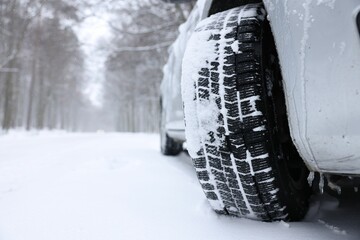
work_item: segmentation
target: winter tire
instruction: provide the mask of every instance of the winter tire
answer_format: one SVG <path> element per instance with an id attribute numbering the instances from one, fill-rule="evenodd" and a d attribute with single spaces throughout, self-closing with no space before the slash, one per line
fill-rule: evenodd
<path id="1" fill-rule="evenodd" d="M 213 15 L 199 23 L 188 44 L 183 63 L 182 89 L 186 127 L 187 146 L 197 172 L 198 178 L 208 200 L 216 212 L 236 216 L 266 221 L 287 220 L 300 220 L 306 214 L 310 189 L 307 182 L 308 171 L 292 142 L 287 121 L 285 102 L 282 87 L 282 79 L 274 42 L 264 8 L 261 4 L 250 4 Z"/>
<path id="2" fill-rule="evenodd" d="M 170 156 L 175 156 L 179 154 L 183 149 L 182 148 L 182 143 L 177 142 L 173 139 L 167 134 L 165 124 L 166 126 L 166 115 L 165 111 L 162 107 L 162 104 L 160 105 L 161 109 L 160 129 L 160 138 L 161 152 L 163 155 Z"/>

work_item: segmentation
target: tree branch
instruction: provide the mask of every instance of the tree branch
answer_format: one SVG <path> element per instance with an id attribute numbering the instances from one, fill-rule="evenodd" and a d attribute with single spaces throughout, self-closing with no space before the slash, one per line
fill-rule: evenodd
<path id="1" fill-rule="evenodd" d="M 19 72 L 19 69 L 17 68 L 1 68 L 0 66 L 0 73 L 7 73 L 12 72 L 10 73 L 15 73 Z"/>
<path id="2" fill-rule="evenodd" d="M 18 51 L 12 51 L 11 55 L 8 56 L 6 60 L 2 63 L 0 65 L 0 69 L 2 69 L 11 61 L 16 57 L 18 53 L 16 52 Z"/>
<path id="3" fill-rule="evenodd" d="M 135 35 L 147 34 L 162 30 L 166 28 L 177 26 L 179 25 L 179 24 L 175 22 L 171 22 L 171 23 L 158 26 L 154 28 L 148 30 L 138 31 L 130 31 L 118 28 L 119 27 L 114 26 L 111 22 L 107 21 L 106 21 L 110 28 L 117 32 L 122 33 L 128 34 Z"/>
<path id="4" fill-rule="evenodd" d="M 174 42 L 172 41 L 168 41 L 170 42 L 165 42 L 153 45 L 146 46 L 128 47 L 123 47 L 114 49 L 114 51 L 119 52 L 136 52 L 149 51 L 156 50 L 162 48 L 168 47 Z"/>

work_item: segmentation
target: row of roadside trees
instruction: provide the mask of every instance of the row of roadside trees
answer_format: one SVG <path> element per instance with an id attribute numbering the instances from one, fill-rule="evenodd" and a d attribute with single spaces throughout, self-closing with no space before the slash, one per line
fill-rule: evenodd
<path id="1" fill-rule="evenodd" d="M 189 14 L 194 3 L 184 4 L 173 4 L 165 3 L 161 0 L 134 0 L 122 4 L 111 11 L 113 17 L 109 24 L 114 36 L 108 45 L 111 51 L 106 60 L 105 105 L 113 115 L 114 122 L 114 126 L 117 131 L 132 131 L 151 132 L 158 131 L 159 124 L 160 100 L 160 83 L 162 79 L 162 69 L 168 57 L 168 48 L 177 37 L 179 25 L 185 21 Z"/>
<path id="2" fill-rule="evenodd" d="M 159 88 L 162 77 L 162 68 L 166 61 L 168 54 L 167 49 L 176 38 L 179 25 L 185 21 L 194 3 L 184 4 L 168 4 L 161 0 L 0 0 L 0 128 L 5 131 L 12 128 L 41 129 L 64 129 L 72 131 L 101 129 L 136 132 L 140 131 L 153 132 L 158 130 L 159 112 Z M 76 29 L 88 16 L 103 18 L 105 11 L 106 21 L 112 37 L 101 42 L 98 47 L 105 57 L 104 66 L 97 66 L 103 70 L 102 93 L 103 99 L 101 107 L 94 107 L 84 92 L 87 83 L 86 62 L 83 45 L 79 40 Z M 102 9 L 102 15 L 97 17 L 98 9 Z"/>
<path id="3" fill-rule="evenodd" d="M 80 45 L 72 26 L 81 20 L 79 16 L 78 7 L 75 1 L 55 0 L 0 0 L 0 120 L 1 128 L 5 130 L 22 127 L 28 129 L 36 128 L 40 129 L 47 128 L 76 129 L 80 110 L 85 101 L 81 92 L 83 81 L 83 56 Z"/>

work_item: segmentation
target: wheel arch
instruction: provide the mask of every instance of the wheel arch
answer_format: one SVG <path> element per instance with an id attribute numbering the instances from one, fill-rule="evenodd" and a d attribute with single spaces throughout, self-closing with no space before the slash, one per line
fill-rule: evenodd
<path id="1" fill-rule="evenodd" d="M 193 2 L 196 0 L 162 0 L 163 2 L 168 3 L 176 3 L 174 4 L 181 3 Z"/>
<path id="2" fill-rule="evenodd" d="M 305 44 L 308 36 L 304 35 L 306 26 L 306 19 L 302 20 L 294 13 L 301 14 L 305 19 L 305 9 L 301 2 L 296 2 L 279 4 L 272 0 L 263 0 L 268 16 L 272 33 L 275 43 L 281 69 L 285 99 L 285 103 L 287 110 L 289 128 L 292 140 L 300 155 L 305 163 L 311 171 L 320 171 L 316 163 L 311 148 L 308 143 L 304 134 L 306 122 L 306 112 L 303 107 L 305 99 L 304 98 L 305 91 L 303 81 L 305 73 L 304 60 L 305 62 Z M 292 10 L 290 14 L 290 9 Z"/>
<path id="3" fill-rule="evenodd" d="M 254 3 L 260 3 L 263 1 L 261 0 L 213 0 L 210 7 L 209 11 L 208 16 L 210 16 L 217 13 L 228 10 L 232 8 L 238 7 L 244 5 Z"/>
<path id="4" fill-rule="evenodd" d="M 293 28 L 299 28 L 298 17 L 291 17 L 288 8 L 289 3 L 285 1 L 282 5 L 273 0 L 212 0 L 208 15 L 210 16 L 219 12 L 247 4 L 258 3 L 263 3 L 268 15 L 272 35 L 275 41 L 276 48 L 279 58 L 279 62 L 281 69 L 285 94 L 286 105 L 291 136 L 294 144 L 309 169 L 313 171 L 319 171 L 310 147 L 301 132 L 305 131 L 298 125 L 303 125 L 304 121 L 303 111 L 300 111 L 299 107 L 303 99 L 301 87 L 299 89 L 296 93 L 297 96 L 302 96 L 296 100 L 295 100 L 292 95 L 296 80 L 300 82 L 299 76 L 295 77 L 291 75 L 292 69 L 298 70 L 301 66 L 301 63 L 299 59 L 299 52 L 301 52 L 301 46 L 293 41 Z M 291 8 L 297 12 L 305 12 L 301 2 L 293 2 Z M 304 35 L 300 30 L 296 38 L 303 39 Z M 282 33 L 287 31 L 287 37 Z M 282 49 L 286 49 L 286 51 L 278 51 Z"/>

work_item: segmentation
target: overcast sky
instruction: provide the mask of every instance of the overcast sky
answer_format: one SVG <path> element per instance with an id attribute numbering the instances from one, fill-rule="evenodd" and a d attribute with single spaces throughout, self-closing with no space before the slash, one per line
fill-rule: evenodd
<path id="1" fill-rule="evenodd" d="M 101 41 L 105 41 L 109 40 L 111 36 L 111 32 L 106 21 L 110 18 L 107 13 L 103 11 L 99 11 L 98 16 L 94 16 L 86 18 L 80 26 L 76 28 L 76 31 L 80 41 L 83 45 L 82 48 L 86 56 L 85 65 L 85 74 L 87 81 L 84 91 L 94 105 L 100 107 L 102 104 L 102 93 L 101 95 L 102 84 L 104 80 L 104 63 L 106 59 L 106 52 L 99 49 L 98 43 Z"/>

